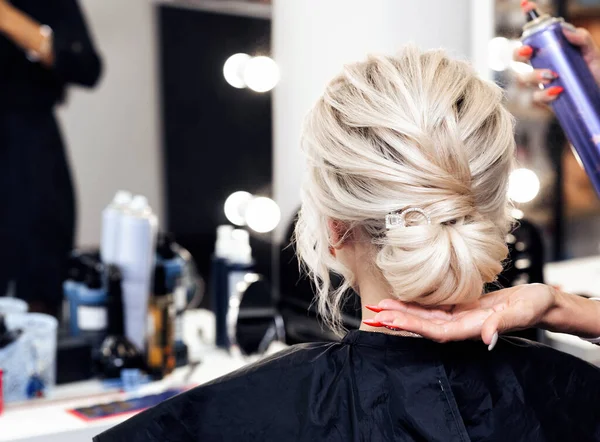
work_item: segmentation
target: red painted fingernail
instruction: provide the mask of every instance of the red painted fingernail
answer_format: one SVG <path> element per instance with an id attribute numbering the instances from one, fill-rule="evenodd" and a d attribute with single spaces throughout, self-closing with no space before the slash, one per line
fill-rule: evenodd
<path id="1" fill-rule="evenodd" d="M 527 57 L 532 55 L 533 53 L 533 48 L 529 46 L 522 46 L 522 47 L 518 49 L 518 53 L 520 56 Z"/>
<path id="2" fill-rule="evenodd" d="M 564 88 L 560 86 L 554 86 L 552 87 L 551 87 L 546 90 L 547 95 L 552 97 L 560 95 L 564 90 Z"/>
<path id="3" fill-rule="evenodd" d="M 367 325 L 375 327 L 382 327 L 384 326 L 381 322 L 370 319 L 368 320 L 363 320 L 362 322 Z"/>
<path id="4" fill-rule="evenodd" d="M 371 311 L 378 313 L 384 310 L 383 308 L 376 306 L 369 305 L 365 305 L 365 308 Z"/>
<path id="5" fill-rule="evenodd" d="M 536 8 L 536 5 L 533 3 L 527 0 L 522 0 L 521 3 L 521 7 L 524 13 L 527 13 Z"/>

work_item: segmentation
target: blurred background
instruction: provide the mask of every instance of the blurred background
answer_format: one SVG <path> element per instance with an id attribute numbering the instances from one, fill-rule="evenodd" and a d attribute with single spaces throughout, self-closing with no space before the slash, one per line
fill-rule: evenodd
<path id="1" fill-rule="evenodd" d="M 504 87 L 507 106 L 515 117 L 519 168 L 511 177 L 510 194 L 519 226 L 507 239 L 512 254 L 500 281 L 505 286 L 544 281 L 585 296 L 599 296 L 600 254 L 600 202 L 550 109 L 532 105 L 531 94 L 516 77 L 532 67 L 511 60 L 526 21 L 517 0 L 331 0 L 284 0 L 262 1 L 224 0 L 54 0 L 41 12 L 32 0 L 1 0 L 29 18 L 45 39 L 43 24 L 53 29 L 54 63 L 28 58 L 27 44 L 9 24 L 0 29 L 1 88 L 0 97 L 0 128 L 12 127 L 8 116 L 16 109 L 29 119 L 32 111 L 9 97 L 14 83 L 44 81 L 47 70 L 53 73 L 48 83 L 64 92 L 48 106 L 48 115 L 56 117 L 73 189 L 73 240 L 61 242 L 64 252 L 47 252 L 44 240 L 28 240 L 26 253 L 20 241 L 28 235 L 25 211 L 0 229 L 22 260 L 15 264 L 11 250 L 0 264 L 13 270 L 0 275 L 0 327 L 0 369 L 5 370 L 4 391 L 13 389 L 0 420 L 0 430 L 12 424 L 13 435 L 0 431 L 0 440 L 51 440 L 45 432 L 75 431 L 54 414 L 35 430 L 24 428 L 23 419 L 31 419 L 31 399 L 50 400 L 43 410 L 67 409 L 93 423 L 94 435 L 104 417 L 94 404 L 126 400 L 121 391 L 137 391 L 140 384 L 174 388 L 206 381 L 283 346 L 294 343 L 335 338 L 315 317 L 312 285 L 301 276 L 291 243 L 293 224 L 299 207 L 303 162 L 299 141 L 303 116 L 343 64 L 364 58 L 367 53 L 392 53 L 410 41 L 424 48 L 442 48 L 471 61 L 481 76 Z M 538 0 L 542 10 L 588 29 L 600 44 L 600 0 Z M 53 196 L 39 203 L 37 195 L 56 184 L 51 178 L 21 195 L 19 188 L 30 178 L 20 173 L 2 189 L 7 202 L 17 193 L 19 205 L 46 204 L 58 215 L 63 209 Z M 60 276 L 60 287 L 47 295 L 25 294 L 26 281 L 40 279 L 46 262 L 65 262 L 53 273 Z M 533 330 L 524 332 L 527 337 L 544 341 L 596 363 L 600 358 L 595 349 Z M 65 74 L 87 50 L 100 60 L 95 81 L 73 80 Z M 9 349 L 29 334 L 30 343 L 23 342 L 18 367 L 33 366 L 22 380 L 11 377 Z M 34 334 L 42 330 L 41 335 L 56 334 L 46 372 L 39 368 L 39 347 Z M 360 325 L 360 308 L 350 292 L 344 318 L 349 329 Z M 30 226 L 42 238 L 55 236 L 51 222 Z M 26 141 L 10 142 L 0 132 L 0 150 L 15 149 Z M 42 323 L 29 326 L 23 312 L 40 312 Z M 31 256 L 42 256 L 34 267 L 22 264 Z M 84 390 L 96 398 L 81 402 L 77 395 Z M 38 168 L 61 168 L 44 159 Z M 24 132 L 36 133 L 36 125 Z M 121 384 L 106 384 L 117 378 Z"/>
<path id="2" fill-rule="evenodd" d="M 278 30 L 271 17 L 279 10 L 269 2 L 189 1 L 162 1 L 98 2 L 80 1 L 105 64 L 105 72 L 97 88 L 90 91 L 73 88 L 59 114 L 69 152 L 78 195 L 77 244 L 87 246 L 99 245 L 101 226 L 100 214 L 117 189 L 125 188 L 147 196 L 160 219 L 193 254 L 202 268 L 207 269 L 218 225 L 228 222 L 222 206 L 231 193 L 241 190 L 276 198 L 283 215 L 278 231 L 283 232 L 299 200 L 296 196 L 301 165 L 289 176 L 285 159 L 300 161 L 298 145 L 285 130 L 299 132 L 297 115 L 286 113 L 296 106 L 287 85 L 307 73 L 304 83 L 322 84 L 345 61 L 361 58 L 366 52 L 391 51 L 410 40 L 440 47 L 444 29 L 411 25 L 410 13 L 417 12 L 424 22 L 442 14 L 435 2 L 418 12 L 399 6 L 398 15 L 378 16 L 384 9 L 364 5 L 364 13 L 386 22 L 387 29 L 372 30 L 364 16 L 364 24 L 336 9 L 335 20 L 357 29 L 352 41 L 338 34 L 334 26 L 318 26 L 331 18 L 305 4 L 301 10 L 281 10 L 281 21 L 290 20 Z M 518 208 L 543 228 L 549 261 L 598 254 L 597 243 L 588 239 L 600 234 L 593 229 L 600 205 L 568 145 L 557 147 L 562 156 L 548 148 L 548 144 L 558 144 L 558 135 L 551 131 L 554 123 L 551 112 L 530 106 L 530 98 L 517 83 L 514 73 L 529 67 L 511 61 L 512 50 L 519 40 L 524 19 L 517 1 L 499 0 L 470 8 L 452 7 L 454 16 L 446 16 L 444 21 L 455 36 L 445 44 L 453 51 L 474 59 L 477 50 L 485 52 L 475 61 L 486 75 L 506 88 L 508 104 L 516 117 L 520 164 L 536 173 L 521 178 L 539 181 L 539 191 L 517 197 Z M 229 85 L 222 70 L 229 57 L 238 53 L 272 56 L 279 71 L 292 62 L 293 71 L 283 70 L 280 93 L 276 88 L 261 92 Z M 600 31 L 600 6 L 592 0 L 541 1 L 540 5 L 549 13 L 561 15 L 596 34 Z M 315 86 L 313 91 L 297 91 L 308 105 L 321 91 Z M 292 22 L 303 19 L 311 23 L 304 37 Z M 287 114 L 281 128 L 272 124 L 278 117 L 274 110 Z M 271 235 L 256 235 L 255 241 L 270 242 Z M 471 28 L 482 27 L 482 35 L 472 35 Z M 261 264 L 262 271 L 270 272 L 270 265 Z M 260 75 L 269 76 L 269 64 Z M 493 11 L 486 11 L 486 4 L 492 2 Z M 319 49 L 310 46 L 321 38 Z M 486 33 L 492 37 L 484 48 Z M 303 46 L 299 53 L 292 45 Z"/>

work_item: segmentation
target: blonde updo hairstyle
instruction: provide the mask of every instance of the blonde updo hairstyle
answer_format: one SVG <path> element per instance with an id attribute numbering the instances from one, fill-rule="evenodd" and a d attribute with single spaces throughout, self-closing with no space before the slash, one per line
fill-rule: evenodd
<path id="1" fill-rule="evenodd" d="M 297 252 L 316 284 L 318 310 L 328 325 L 341 334 L 341 306 L 348 288 L 354 286 L 354 275 L 329 253 L 330 237 L 327 220 L 336 220 L 348 227 L 348 234 L 359 228 L 372 244 L 373 258 L 368 264 L 387 282 L 390 297 L 423 305 L 442 305 L 468 302 L 483 295 L 484 283 L 495 282 L 507 253 L 505 238 L 511 224 L 507 191 L 509 173 L 513 165 L 514 143 L 512 117 L 502 104 L 502 91 L 496 85 L 480 79 L 468 63 L 449 58 L 442 50 L 424 52 L 408 46 L 397 56 L 371 56 L 365 61 L 345 66 L 342 74 L 333 79 L 306 118 L 301 142 L 309 165 L 303 188 L 302 205 L 296 229 Z M 431 217 L 431 225 L 418 213 L 408 214 L 408 227 L 386 230 L 385 215 L 410 207 L 422 209 Z M 344 277 L 341 287 L 331 288 L 330 270 Z"/>

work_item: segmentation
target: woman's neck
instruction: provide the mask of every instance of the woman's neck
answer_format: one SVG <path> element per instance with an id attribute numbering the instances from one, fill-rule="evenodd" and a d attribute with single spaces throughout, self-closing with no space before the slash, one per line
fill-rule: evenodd
<path id="1" fill-rule="evenodd" d="M 377 305 L 384 299 L 389 299 L 391 296 L 389 292 L 389 289 L 385 283 L 371 277 L 367 277 L 365 278 L 359 278 L 360 284 L 358 288 L 361 300 L 362 320 L 371 319 L 375 317 L 376 313 L 366 308 L 365 305 Z M 385 327 L 375 327 L 364 324 L 361 320 L 361 325 L 359 329 L 363 331 L 375 332 L 403 336 L 419 337 L 413 333 L 409 332 L 392 330 Z"/>

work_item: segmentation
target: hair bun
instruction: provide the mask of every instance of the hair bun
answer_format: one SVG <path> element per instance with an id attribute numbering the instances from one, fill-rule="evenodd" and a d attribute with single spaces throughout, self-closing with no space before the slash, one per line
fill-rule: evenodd
<path id="1" fill-rule="evenodd" d="M 481 296 L 484 283 L 493 282 L 502 270 L 501 261 L 507 257 L 508 250 L 496 225 L 490 221 L 480 219 L 468 221 L 460 220 L 454 223 L 425 225 L 391 229 L 381 241 L 382 248 L 377 255 L 376 263 L 389 285 L 394 297 L 407 302 L 414 302 L 425 305 L 457 304 L 474 300 Z"/>

